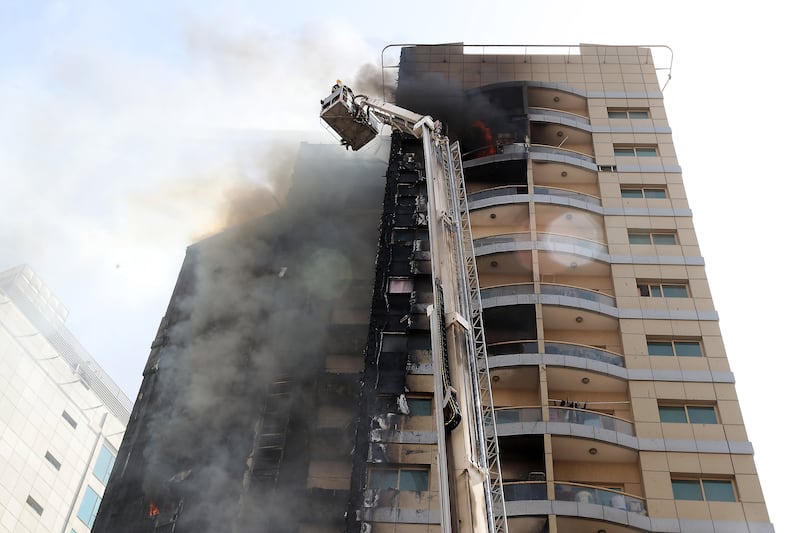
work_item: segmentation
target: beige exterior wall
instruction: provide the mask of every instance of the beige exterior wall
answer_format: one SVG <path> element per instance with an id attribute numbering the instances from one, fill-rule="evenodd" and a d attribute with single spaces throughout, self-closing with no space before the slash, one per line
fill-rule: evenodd
<path id="1" fill-rule="evenodd" d="M 679 524 L 690 523 L 699 530 L 725 530 L 721 523 L 740 522 L 760 531 L 771 530 L 718 325 L 652 57 L 646 48 L 589 46 L 572 49 L 570 55 L 542 55 L 464 54 L 460 45 L 405 49 L 405 72 L 440 76 L 468 90 L 506 82 L 531 82 L 525 90 L 529 115 L 532 108 L 571 113 L 588 120 L 583 128 L 546 120 L 531 123 L 529 142 L 542 145 L 554 134 L 573 139 L 560 147 L 592 157 L 597 171 L 560 164 L 533 159 L 528 166 L 528 188 L 542 185 L 600 197 L 599 208 L 577 203 L 484 203 L 472 213 L 474 238 L 529 232 L 532 244 L 544 232 L 591 240 L 607 247 L 604 258 L 575 255 L 576 266 L 559 270 L 556 252 L 532 245 L 529 267 L 502 270 L 512 255 L 490 254 L 478 258 L 481 287 L 534 283 L 538 339 L 604 348 L 624 358 L 624 377 L 591 365 L 563 361 L 503 363 L 503 368 L 520 373 L 538 365 L 543 378 L 508 386 L 504 376 L 493 383 L 495 407 L 539 406 L 557 398 L 586 402 L 585 410 L 607 413 L 634 423 L 635 441 L 611 445 L 588 435 L 550 437 L 545 426 L 535 429 L 542 435 L 549 497 L 554 498 L 553 484 L 568 483 L 622 487 L 626 493 L 644 498 L 647 508 L 647 531 L 676 531 Z M 688 501 L 674 498 L 672 479 L 731 480 L 736 501 Z M 614 311 L 545 299 L 541 283 L 585 288 L 615 297 Z M 658 406 L 702 405 L 714 407 L 718 424 L 661 423 Z M 701 357 L 648 355 L 648 341 L 693 341 L 701 344 Z M 642 297 L 637 283 L 685 284 L 688 298 Z M 674 245 L 642 245 L 629 243 L 629 229 L 672 232 L 677 239 Z M 585 461 L 575 450 L 591 449 L 629 455 L 624 462 Z M 615 154 L 615 147 L 656 147 L 656 156 L 628 157 Z M 665 197 L 622 197 L 622 188 L 662 188 Z M 505 186 L 501 177 L 470 182 L 467 169 L 469 193 Z M 608 109 L 647 110 L 648 118 L 609 118 Z M 579 518 L 563 522 L 584 531 L 598 532 L 597 521 Z M 550 532 L 558 530 L 557 512 L 550 512 Z M 426 526 L 405 526 L 391 531 L 427 531 Z M 690 451 L 664 451 L 692 446 L 721 446 Z M 432 390 L 421 379 L 412 385 L 417 390 Z M 615 531 L 640 531 L 617 524 Z M 521 513 L 509 523 L 522 523 Z"/>

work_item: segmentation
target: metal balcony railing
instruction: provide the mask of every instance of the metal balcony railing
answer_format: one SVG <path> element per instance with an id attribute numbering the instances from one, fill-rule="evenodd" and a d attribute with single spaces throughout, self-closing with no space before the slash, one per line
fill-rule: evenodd
<path id="1" fill-rule="evenodd" d="M 606 350 L 579 344 L 560 341 L 544 341 L 544 354 L 570 356 L 602 362 L 617 366 L 624 367 L 624 357 L 620 354 Z M 490 356 L 521 354 L 525 353 L 532 354 L 539 353 L 537 340 L 517 340 L 495 343 L 488 346 Z"/>

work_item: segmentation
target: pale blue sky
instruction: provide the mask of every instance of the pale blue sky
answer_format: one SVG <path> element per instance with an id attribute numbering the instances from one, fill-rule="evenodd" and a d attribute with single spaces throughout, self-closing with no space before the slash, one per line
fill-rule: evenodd
<path id="1" fill-rule="evenodd" d="M 362 64 L 379 62 L 383 45 L 400 42 L 668 44 L 675 52 L 673 75 L 664 95 L 703 254 L 773 522 L 779 532 L 792 530 L 790 487 L 798 473 L 784 435 L 794 430 L 794 391 L 800 353 L 790 333 L 795 327 L 789 279 L 796 277 L 797 182 L 790 161 L 796 150 L 798 107 L 793 100 L 798 45 L 786 2 L 672 2 L 610 1 L 477 3 L 408 1 L 392 3 L 149 1 L 0 1 L 0 270 L 28 262 L 71 311 L 68 326 L 131 398 L 135 397 L 148 349 L 168 300 L 187 244 L 215 226 L 215 214 L 226 186 L 270 178 L 252 172 L 252 159 L 264 155 L 251 141 L 281 129 L 313 131 L 309 138 L 323 135 L 317 116 L 319 99 L 335 78 L 351 79 Z M 775 313 L 752 312 L 753 306 L 776 309 Z"/>

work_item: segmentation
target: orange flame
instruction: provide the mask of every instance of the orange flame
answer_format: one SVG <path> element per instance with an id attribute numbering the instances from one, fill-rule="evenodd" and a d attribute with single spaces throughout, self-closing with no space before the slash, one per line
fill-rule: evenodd
<path id="1" fill-rule="evenodd" d="M 159 510 L 157 506 L 151 501 L 150 501 L 149 505 L 149 509 L 148 516 L 150 517 L 154 517 L 159 515 Z"/>
<path id="2" fill-rule="evenodd" d="M 481 157 L 495 154 L 497 150 L 491 130 L 483 121 L 479 120 L 472 123 L 472 128 L 474 128 L 478 131 L 482 147 L 474 152 L 474 157 Z"/>

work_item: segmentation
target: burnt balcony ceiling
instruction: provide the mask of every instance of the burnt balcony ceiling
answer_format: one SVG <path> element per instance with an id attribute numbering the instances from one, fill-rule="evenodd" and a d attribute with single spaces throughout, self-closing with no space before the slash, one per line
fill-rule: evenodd
<path id="1" fill-rule="evenodd" d="M 527 161 L 523 160 L 507 160 L 505 161 L 497 161 L 464 169 L 465 177 L 468 187 L 475 182 L 486 183 L 490 186 L 509 185 L 527 185 Z"/>
<path id="2" fill-rule="evenodd" d="M 535 305 L 502 306 L 484 309 L 483 316 L 486 339 L 488 343 L 503 342 L 507 341 L 536 339 L 536 320 Z"/>

